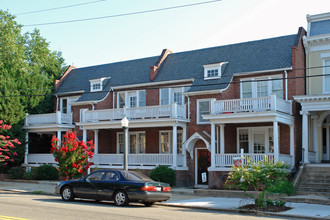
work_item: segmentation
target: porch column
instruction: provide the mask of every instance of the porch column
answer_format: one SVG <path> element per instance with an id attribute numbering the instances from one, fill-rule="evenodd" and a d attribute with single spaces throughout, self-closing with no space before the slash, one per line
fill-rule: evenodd
<path id="1" fill-rule="evenodd" d="M 294 125 L 290 125 L 290 150 L 291 162 L 291 166 L 293 167 L 295 163 L 295 156 L 294 141 Z"/>
<path id="2" fill-rule="evenodd" d="M 29 144 L 29 132 L 27 132 L 26 135 L 26 140 L 25 138 L 26 142 L 26 147 L 24 160 L 24 164 L 28 164 L 28 158 Z"/>
<path id="3" fill-rule="evenodd" d="M 87 130 L 85 129 L 83 129 L 83 142 L 86 142 L 87 140 Z"/>
<path id="4" fill-rule="evenodd" d="M 224 154 L 225 152 L 225 145 L 224 147 L 225 143 L 225 139 L 224 141 L 225 137 L 224 132 L 224 126 L 225 128 L 224 124 L 221 124 L 220 127 L 220 154 Z"/>
<path id="5" fill-rule="evenodd" d="M 183 126 L 182 129 L 183 129 L 182 138 L 182 146 L 184 142 L 185 144 L 187 137 L 187 130 L 186 126 Z M 186 167 L 187 165 L 186 156 L 187 154 L 185 153 L 187 153 L 186 149 L 182 149 L 183 159 L 183 166 Z"/>
<path id="6" fill-rule="evenodd" d="M 94 150 L 94 154 L 98 154 L 98 136 L 99 130 L 94 130 L 94 143 L 95 149 Z"/>
<path id="7" fill-rule="evenodd" d="M 61 141 L 61 130 L 58 130 L 57 133 L 57 137 L 60 143 Z"/>
<path id="8" fill-rule="evenodd" d="M 275 121 L 273 123 L 273 135 L 274 151 L 274 161 L 277 162 L 279 161 L 279 147 L 278 136 L 279 138 L 278 131 L 278 123 L 279 122 Z"/>
<path id="9" fill-rule="evenodd" d="M 211 147 L 210 145 L 211 149 L 211 167 L 214 168 L 215 166 L 215 124 L 213 123 L 211 123 Z"/>
<path id="10" fill-rule="evenodd" d="M 315 162 L 317 163 L 319 162 L 318 147 L 318 125 L 317 127 L 318 123 L 318 116 L 316 115 L 312 115 L 311 117 L 313 121 L 312 129 L 313 135 L 313 150 L 315 153 Z"/>
<path id="11" fill-rule="evenodd" d="M 308 124 L 308 112 L 301 112 L 302 116 L 302 140 L 303 158 L 303 162 L 305 163 L 309 163 L 308 152 L 309 154 L 308 145 L 308 135 L 309 131 Z"/>
<path id="12" fill-rule="evenodd" d="M 177 165 L 177 125 L 173 125 L 173 133 L 172 137 L 173 153 L 173 167 L 175 168 Z"/>

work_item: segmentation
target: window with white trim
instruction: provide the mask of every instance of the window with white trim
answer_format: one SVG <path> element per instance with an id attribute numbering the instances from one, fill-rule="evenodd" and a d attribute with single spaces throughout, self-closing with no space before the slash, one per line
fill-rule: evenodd
<path id="1" fill-rule="evenodd" d="M 324 90 L 323 88 L 324 93 L 330 93 L 330 59 L 328 59 L 323 61 L 324 65 Z"/>
<path id="2" fill-rule="evenodd" d="M 125 106 L 129 108 L 142 107 L 146 106 L 146 91 L 144 90 L 137 90 L 139 91 L 134 91 L 118 92 L 117 95 L 117 106 L 118 108 L 122 108 Z"/>
<path id="3" fill-rule="evenodd" d="M 204 124 L 209 123 L 209 120 L 207 120 L 203 119 L 202 115 L 209 115 L 211 110 L 211 100 L 207 99 L 208 100 L 197 100 L 197 124 Z"/>
<path id="4" fill-rule="evenodd" d="M 145 132 L 130 132 L 129 135 L 129 153 L 131 154 L 135 154 L 146 153 L 146 137 Z M 118 132 L 117 135 L 117 153 L 123 153 L 124 151 L 124 135 L 122 132 Z"/>
<path id="5" fill-rule="evenodd" d="M 181 87 L 177 88 L 162 88 L 160 89 L 159 102 L 160 105 L 168 105 L 174 103 L 172 102 L 176 102 L 178 105 L 182 105 L 185 102 L 183 93 L 185 90 L 186 92 L 185 87 Z"/>
<path id="6" fill-rule="evenodd" d="M 272 95 L 270 94 L 274 94 L 278 97 L 283 98 L 283 80 L 282 76 L 278 75 L 275 76 L 263 77 L 254 78 L 242 79 L 241 80 L 241 98 L 249 98 L 266 97 Z"/>
<path id="7" fill-rule="evenodd" d="M 104 77 L 103 78 L 88 80 L 90 81 L 90 85 L 91 91 L 92 92 L 102 91 L 103 87 L 103 81 L 108 78 Z"/>
<path id="8" fill-rule="evenodd" d="M 62 98 L 61 101 L 61 113 L 65 113 L 64 114 L 68 113 L 68 99 L 66 98 Z"/>
<path id="9" fill-rule="evenodd" d="M 204 69 L 204 78 L 205 80 L 212 79 L 216 79 L 221 78 L 221 76 L 224 66 L 229 62 L 219 62 L 221 63 L 217 63 L 211 64 L 203 65 Z"/>
<path id="10" fill-rule="evenodd" d="M 172 145 L 172 139 L 173 131 L 160 131 L 159 134 L 159 144 L 160 148 L 159 152 L 162 153 L 171 153 L 173 152 Z M 177 133 L 177 152 L 178 154 L 182 154 L 182 149 L 183 139 L 182 130 L 178 130 Z"/>

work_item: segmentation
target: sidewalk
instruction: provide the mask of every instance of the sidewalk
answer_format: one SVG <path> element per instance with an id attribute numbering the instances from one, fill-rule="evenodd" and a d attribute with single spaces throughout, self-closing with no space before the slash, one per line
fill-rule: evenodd
<path id="1" fill-rule="evenodd" d="M 238 207 L 254 202 L 252 200 L 237 198 L 232 198 L 199 196 L 195 196 L 193 189 L 179 188 L 173 188 L 172 193 L 173 195 L 171 199 L 163 203 L 158 203 L 159 205 L 202 209 L 223 211 L 238 212 L 240 211 Z M 330 219 L 330 205 L 322 205 L 302 203 L 289 203 L 286 204 L 293 209 L 279 213 L 266 213 L 270 215 L 282 217 L 293 217 L 307 219 Z M 51 195 L 55 195 L 55 187 L 58 182 L 46 181 L 0 181 L 0 190 L 6 190 L 20 192 Z"/>

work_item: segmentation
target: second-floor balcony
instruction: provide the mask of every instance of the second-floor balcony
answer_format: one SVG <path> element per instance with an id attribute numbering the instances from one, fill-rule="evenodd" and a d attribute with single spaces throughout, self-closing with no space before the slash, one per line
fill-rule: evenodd
<path id="1" fill-rule="evenodd" d="M 55 112 L 57 113 L 39 114 L 27 115 L 26 119 L 25 120 L 25 126 L 43 125 L 52 124 L 56 124 L 58 125 L 63 124 L 68 125 L 72 125 L 72 113 L 67 114 L 59 112 Z"/>
<path id="2" fill-rule="evenodd" d="M 271 95 L 267 97 L 250 98 L 240 99 L 218 100 L 211 102 L 211 115 L 218 114 L 243 113 L 251 112 L 277 111 L 291 115 L 292 115 L 292 101 L 286 101 L 281 98 L 275 95 Z"/>
<path id="3" fill-rule="evenodd" d="M 118 109 L 113 109 L 91 110 L 85 111 L 82 118 L 82 122 L 93 122 L 108 121 L 112 121 L 121 120 L 125 115 L 129 120 L 146 119 L 169 118 L 183 119 L 187 119 L 186 112 L 186 105 L 178 105 L 175 103 L 169 105 L 150 106 L 131 108 L 126 108 L 126 107 Z"/>

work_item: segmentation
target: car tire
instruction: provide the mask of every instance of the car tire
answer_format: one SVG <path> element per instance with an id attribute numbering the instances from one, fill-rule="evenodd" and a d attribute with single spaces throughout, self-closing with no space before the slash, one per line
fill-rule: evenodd
<path id="1" fill-rule="evenodd" d="M 144 204 L 146 207 L 150 207 L 154 205 L 154 202 L 146 202 Z"/>
<path id="2" fill-rule="evenodd" d="M 69 186 L 64 186 L 61 191 L 61 194 L 62 200 L 66 201 L 70 201 L 74 200 L 74 196 L 72 188 Z"/>
<path id="3" fill-rule="evenodd" d="M 121 191 L 117 191 L 114 195 L 114 203 L 118 206 L 124 206 L 128 205 L 129 201 L 127 194 L 125 191 L 119 190 Z"/>

